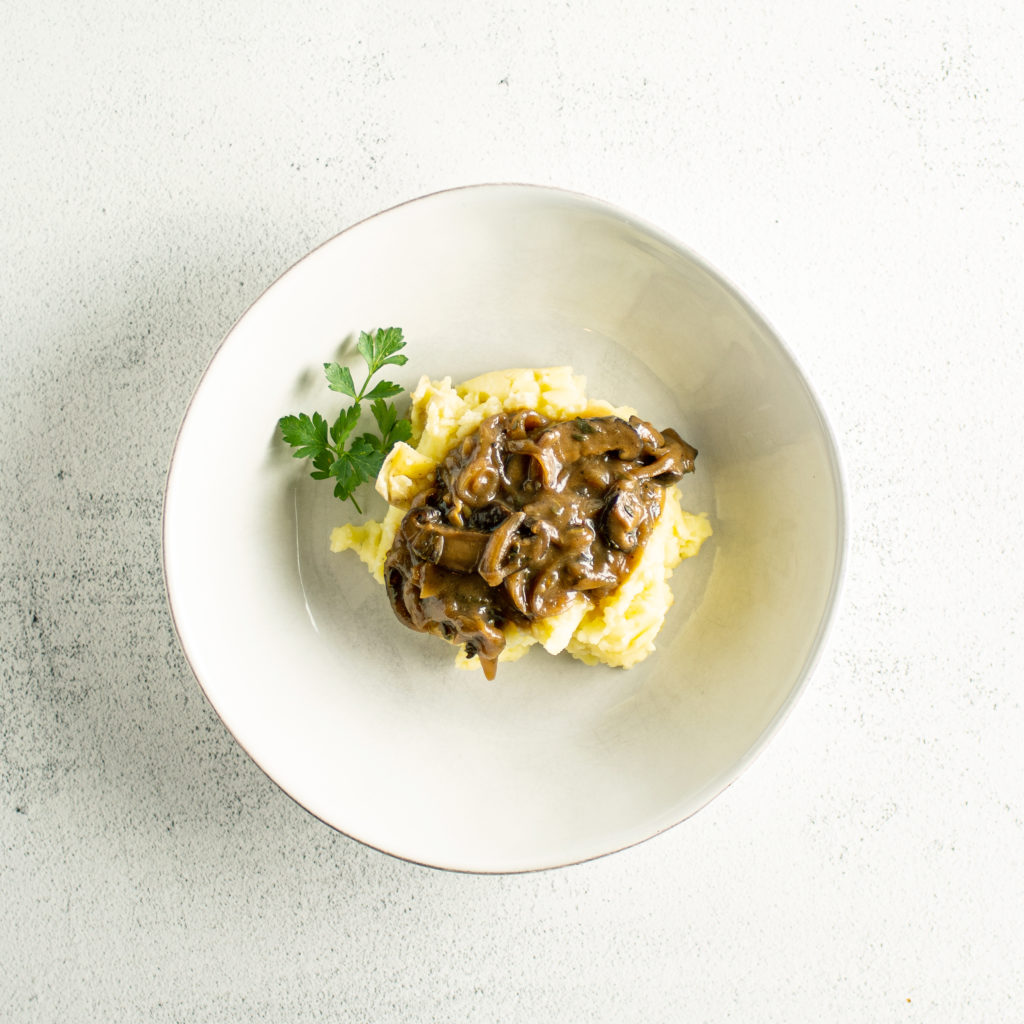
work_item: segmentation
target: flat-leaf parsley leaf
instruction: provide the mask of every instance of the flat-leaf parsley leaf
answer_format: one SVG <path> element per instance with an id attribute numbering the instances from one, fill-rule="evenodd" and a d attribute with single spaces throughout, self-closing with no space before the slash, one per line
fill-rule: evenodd
<path id="1" fill-rule="evenodd" d="M 334 495 L 342 500 L 351 500 L 358 512 L 363 513 L 354 496 L 355 490 L 362 484 L 373 480 L 379 472 L 387 454 L 397 442 L 410 440 L 411 421 L 399 417 L 394 404 L 386 400 L 402 393 L 403 387 L 383 379 L 368 390 L 369 381 L 386 365 L 404 366 L 408 358 L 399 351 L 406 345 L 401 328 L 392 328 L 360 333 L 357 348 L 369 371 L 357 392 L 350 369 L 335 362 L 323 364 L 329 389 L 354 399 L 354 403 L 341 411 L 331 425 L 318 413 L 283 416 L 279 424 L 284 441 L 295 449 L 293 457 L 311 459 L 313 467 L 311 475 L 315 480 L 335 478 Z M 360 419 L 363 400 L 368 401 L 380 435 L 367 432 L 356 437 L 346 446 Z"/>

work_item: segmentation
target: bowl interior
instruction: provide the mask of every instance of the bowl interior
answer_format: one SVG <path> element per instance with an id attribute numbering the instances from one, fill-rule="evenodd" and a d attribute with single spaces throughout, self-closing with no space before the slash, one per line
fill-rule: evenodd
<path id="1" fill-rule="evenodd" d="M 322 820 L 375 847 L 423 863 L 464 870 L 525 870 L 579 861 L 635 843 L 687 817 L 733 780 L 775 727 L 810 671 L 834 602 L 843 549 L 842 495 L 834 445 L 807 384 L 771 330 L 739 294 L 691 253 L 620 211 L 578 195 L 527 186 L 481 186 L 427 196 L 364 221 L 317 249 L 276 282 L 237 323 L 216 354 L 196 391 L 176 443 L 165 499 L 164 556 L 169 598 L 183 648 L 209 699 L 239 742 L 280 786 Z M 710 514 L 716 534 L 672 579 L 676 600 L 654 655 L 632 671 L 594 668 L 539 652 L 500 668 L 495 684 L 454 668 L 446 646 L 405 629 L 392 616 L 384 593 L 353 554 L 330 555 L 329 530 L 351 514 L 276 441 L 276 420 L 287 411 L 337 411 L 320 371 L 363 328 L 403 326 L 410 362 L 392 377 L 410 387 L 421 373 L 463 379 L 492 368 L 568 364 L 587 376 L 590 394 L 635 407 L 658 427 L 673 426 L 700 450 L 697 472 L 684 480 L 684 507 Z"/>

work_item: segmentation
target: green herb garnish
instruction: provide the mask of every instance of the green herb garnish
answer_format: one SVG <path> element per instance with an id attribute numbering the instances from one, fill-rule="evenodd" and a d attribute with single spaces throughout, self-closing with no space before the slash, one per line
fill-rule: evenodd
<path id="1" fill-rule="evenodd" d="M 331 425 L 318 412 L 281 417 L 279 424 L 285 442 L 294 448 L 293 457 L 312 459 L 314 479 L 336 478 L 334 493 L 340 500 L 350 500 L 361 515 L 362 511 L 353 494 L 360 485 L 376 478 L 387 454 L 398 441 L 408 441 L 411 435 L 411 421 L 399 417 L 394 404 L 386 400 L 404 391 L 401 386 L 383 379 L 367 390 L 371 378 L 387 365 L 404 365 L 408 358 L 399 351 L 406 346 L 401 329 L 393 327 L 360 334 L 356 348 L 369 368 L 366 378 L 357 393 L 350 369 L 334 362 L 324 364 L 325 375 L 330 389 L 354 399 L 354 404 L 342 410 Z M 363 400 L 367 400 L 380 434 L 364 433 L 357 436 L 345 447 L 360 419 Z"/>

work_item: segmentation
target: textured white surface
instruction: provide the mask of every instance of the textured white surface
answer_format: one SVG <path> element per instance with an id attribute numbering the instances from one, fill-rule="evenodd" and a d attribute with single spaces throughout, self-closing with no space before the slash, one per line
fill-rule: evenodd
<path id="1" fill-rule="evenodd" d="M 2 50 L 0 340 L 0 638 L 0 1018 L 13 1021 L 466 1020 L 1018 1021 L 1024 920 L 1024 644 L 1020 629 L 1024 567 L 1019 541 L 1024 222 L 1024 13 L 999 3 L 713 4 L 507 3 L 485 5 L 193 3 L 148 8 L 119 3 L 5 5 Z M 159 560 L 160 496 L 175 430 L 193 386 L 226 328 L 272 279 L 315 244 L 372 211 L 436 188 L 482 180 L 526 180 L 582 190 L 626 207 L 681 238 L 742 286 L 785 337 L 830 411 L 846 461 L 853 530 L 844 606 L 813 683 L 780 734 L 742 780 L 689 822 L 640 847 L 569 871 L 495 878 L 443 874 L 392 860 L 329 831 L 281 794 L 235 745 L 202 697 L 179 652 L 165 607 Z"/>

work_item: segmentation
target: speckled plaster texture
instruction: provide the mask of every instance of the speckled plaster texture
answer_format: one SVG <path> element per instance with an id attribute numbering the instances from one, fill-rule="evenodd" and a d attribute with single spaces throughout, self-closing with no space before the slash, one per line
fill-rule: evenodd
<path id="1" fill-rule="evenodd" d="M 0 553 L 0 1019 L 13 1022 L 160 1021 L 1018 1021 L 1024 1018 L 1024 713 L 1022 709 L 1024 565 L 1019 539 L 1024 227 L 1024 12 L 996 2 L 808 3 L 372 3 L 3 4 L 0 143 Z M 640 847 L 573 869 L 516 877 L 463 877 L 400 863 L 332 832 L 285 797 L 237 747 L 201 694 L 178 648 L 165 604 L 160 561 L 161 492 L 176 430 L 192 389 L 224 332 L 271 280 L 314 245 L 367 214 L 438 187 L 490 180 L 534 181 L 577 189 L 623 205 L 680 237 L 743 287 L 785 337 L 828 409 L 841 445 L 852 507 L 849 568 L 840 615 L 810 688 L 770 747 L 734 786 L 689 822 Z"/>

